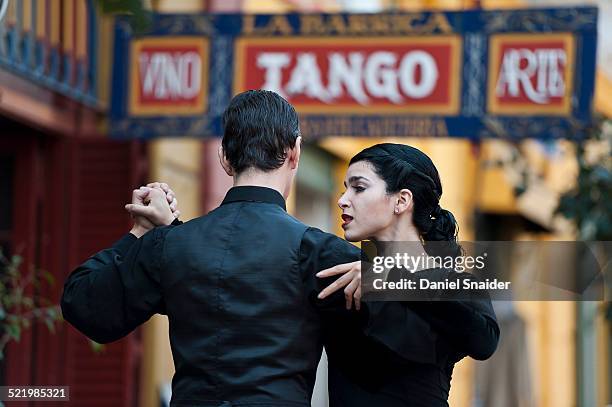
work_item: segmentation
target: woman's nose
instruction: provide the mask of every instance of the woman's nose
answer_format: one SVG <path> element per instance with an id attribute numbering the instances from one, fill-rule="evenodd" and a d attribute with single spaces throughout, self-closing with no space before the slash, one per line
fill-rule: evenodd
<path id="1" fill-rule="evenodd" d="M 338 206 L 342 209 L 349 207 L 349 204 L 347 199 L 345 199 L 345 194 L 346 193 L 342 194 L 338 200 Z"/>

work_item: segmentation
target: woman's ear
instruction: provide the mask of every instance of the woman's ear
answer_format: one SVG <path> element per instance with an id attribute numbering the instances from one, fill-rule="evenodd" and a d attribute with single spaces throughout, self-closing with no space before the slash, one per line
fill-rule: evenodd
<path id="1" fill-rule="evenodd" d="M 301 143 L 302 139 L 301 136 L 297 136 L 295 144 L 293 148 L 289 150 L 287 157 L 287 159 L 289 162 L 290 169 L 297 169 L 298 167 L 300 157 L 301 149 Z"/>
<path id="2" fill-rule="evenodd" d="M 218 155 L 220 163 L 224 170 L 228 176 L 233 176 L 234 174 L 233 168 L 231 166 L 228 160 L 226 159 L 223 148 L 222 146 L 219 146 L 218 151 Z"/>
<path id="3" fill-rule="evenodd" d="M 414 206 L 413 195 L 410 189 L 402 189 L 398 192 L 396 203 L 397 213 L 399 214 L 405 211 L 412 211 Z"/>

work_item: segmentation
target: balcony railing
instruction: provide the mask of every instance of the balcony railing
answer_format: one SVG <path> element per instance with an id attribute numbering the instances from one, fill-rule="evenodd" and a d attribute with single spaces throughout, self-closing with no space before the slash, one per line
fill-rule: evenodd
<path id="1" fill-rule="evenodd" d="M 24 77 L 37 84 L 48 88 L 92 107 L 100 107 L 98 92 L 99 21 L 93 0 L 9 0 L 6 16 L 0 22 L 0 68 Z"/>

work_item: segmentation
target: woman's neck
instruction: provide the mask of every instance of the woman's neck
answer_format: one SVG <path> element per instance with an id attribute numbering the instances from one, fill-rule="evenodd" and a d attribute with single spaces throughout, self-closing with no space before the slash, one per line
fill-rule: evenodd
<path id="1" fill-rule="evenodd" d="M 401 217 L 397 217 L 397 220 L 388 228 L 377 233 L 372 239 L 383 244 L 378 245 L 378 255 L 389 256 L 394 256 L 399 253 L 403 256 L 405 255 L 416 258 L 421 257 L 427 260 L 428 256 L 422 243 L 420 235 L 416 227 Z M 424 264 L 415 271 L 427 268 Z"/>
<path id="2" fill-rule="evenodd" d="M 394 222 L 387 228 L 376 233 L 374 237 L 374 240 L 385 242 L 421 242 L 420 235 L 416 227 L 409 222 L 409 220 L 403 218 L 403 216 L 397 216 Z"/>

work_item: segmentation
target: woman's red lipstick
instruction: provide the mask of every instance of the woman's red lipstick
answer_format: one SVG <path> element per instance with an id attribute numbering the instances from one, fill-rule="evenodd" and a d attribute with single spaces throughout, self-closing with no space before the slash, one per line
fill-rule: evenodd
<path id="1" fill-rule="evenodd" d="M 349 215 L 345 214 L 342 214 L 341 217 L 343 221 L 342 226 L 343 228 L 347 226 L 353 219 L 353 217 Z"/>

